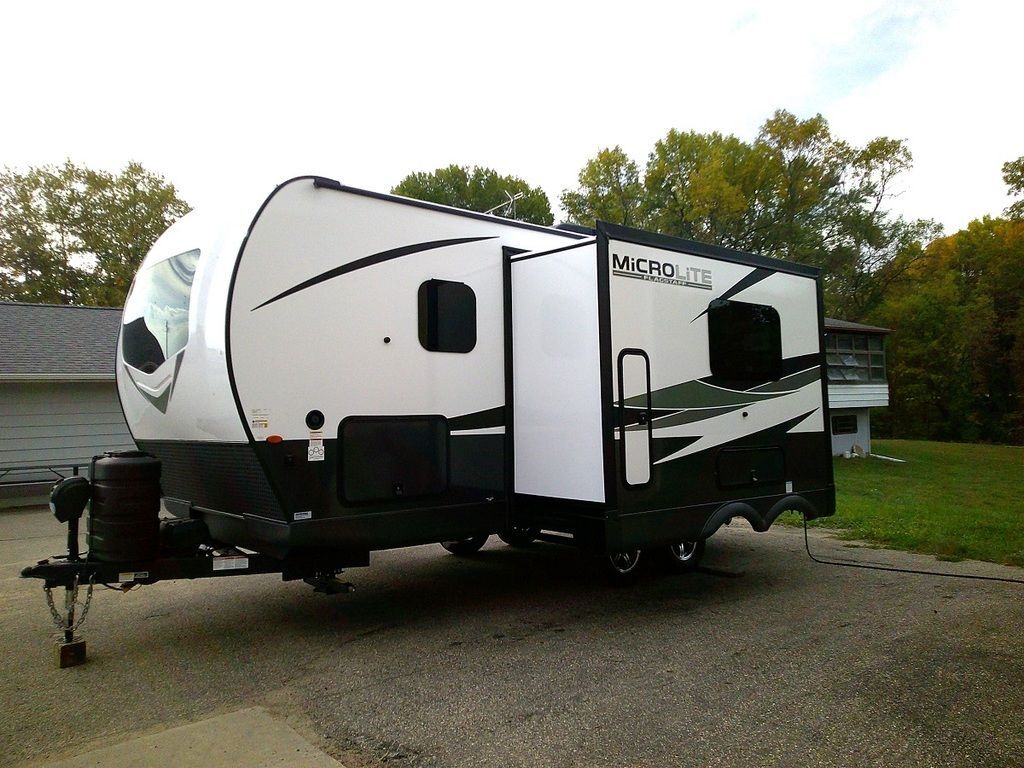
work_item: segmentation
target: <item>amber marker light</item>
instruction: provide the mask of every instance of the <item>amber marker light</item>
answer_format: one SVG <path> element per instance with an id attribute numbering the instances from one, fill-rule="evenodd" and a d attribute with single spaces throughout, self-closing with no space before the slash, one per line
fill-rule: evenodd
<path id="1" fill-rule="evenodd" d="M 274 445 L 281 443 L 284 439 L 279 435 L 271 435 L 266 438 L 266 443 Z"/>

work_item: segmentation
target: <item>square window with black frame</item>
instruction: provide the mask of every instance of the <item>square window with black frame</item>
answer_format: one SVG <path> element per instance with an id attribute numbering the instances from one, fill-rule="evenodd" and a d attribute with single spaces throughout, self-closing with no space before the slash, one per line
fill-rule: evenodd
<path id="1" fill-rule="evenodd" d="M 464 283 L 433 279 L 420 284 L 418 295 L 419 339 L 422 346 L 429 351 L 441 352 L 468 353 L 475 347 L 477 335 L 476 322 L 476 298 L 473 289 Z"/>
<path id="2" fill-rule="evenodd" d="M 780 319 L 777 310 L 772 306 L 716 299 L 710 303 L 708 311 L 708 325 L 710 366 L 712 376 L 722 381 L 748 385 L 778 380 L 782 373 L 782 353 Z"/>
<path id="3" fill-rule="evenodd" d="M 831 416 L 832 435 L 856 434 L 858 430 L 857 417 L 855 414 L 841 414 Z"/>

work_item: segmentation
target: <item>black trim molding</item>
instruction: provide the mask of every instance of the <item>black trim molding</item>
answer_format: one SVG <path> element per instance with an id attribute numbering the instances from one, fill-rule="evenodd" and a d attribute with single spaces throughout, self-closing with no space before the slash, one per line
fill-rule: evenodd
<path id="1" fill-rule="evenodd" d="M 813 278 L 817 278 L 821 272 L 818 268 L 723 247 L 680 238 L 663 235 L 614 224 L 607 222 L 597 221 L 598 232 L 611 239 L 721 260 L 744 265 Z"/>

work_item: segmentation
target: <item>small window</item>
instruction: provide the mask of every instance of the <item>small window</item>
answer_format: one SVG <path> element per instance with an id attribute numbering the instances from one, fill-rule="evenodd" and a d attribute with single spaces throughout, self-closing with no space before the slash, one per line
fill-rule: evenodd
<path id="1" fill-rule="evenodd" d="M 835 415 L 831 417 L 832 429 L 832 435 L 856 434 L 858 430 L 857 423 L 857 418 L 855 414 L 844 414 L 842 415 Z"/>
<path id="2" fill-rule="evenodd" d="M 463 283 L 434 279 L 420 284 L 418 295 L 419 319 L 419 337 L 421 345 L 429 351 L 441 352 L 468 353 L 475 347 L 477 335 L 476 324 L 476 298 L 472 288 Z"/>
<path id="3" fill-rule="evenodd" d="M 174 356 L 184 348 L 188 340 L 189 329 L 188 322 L 191 290 L 200 251 L 191 250 L 156 263 L 138 273 L 127 298 L 123 315 L 122 344 L 123 359 L 129 365 L 146 373 L 152 373 L 164 362 Z"/>
<path id="4" fill-rule="evenodd" d="M 730 301 L 715 300 L 709 305 L 708 320 L 710 362 L 712 376 L 728 381 L 743 382 L 761 382 L 777 380 L 781 376 L 782 364 L 781 335 L 779 314 L 772 306 Z"/>

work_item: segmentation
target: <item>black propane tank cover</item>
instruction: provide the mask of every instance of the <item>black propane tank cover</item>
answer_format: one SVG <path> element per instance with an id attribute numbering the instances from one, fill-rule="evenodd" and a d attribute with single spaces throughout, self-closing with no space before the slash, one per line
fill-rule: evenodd
<path id="1" fill-rule="evenodd" d="M 147 560 L 156 556 L 159 548 L 159 518 L 161 497 L 160 480 L 161 465 L 159 459 L 139 451 L 128 451 L 96 457 L 92 464 L 92 504 L 88 524 L 88 542 L 90 558 L 107 562 L 126 562 Z"/>

